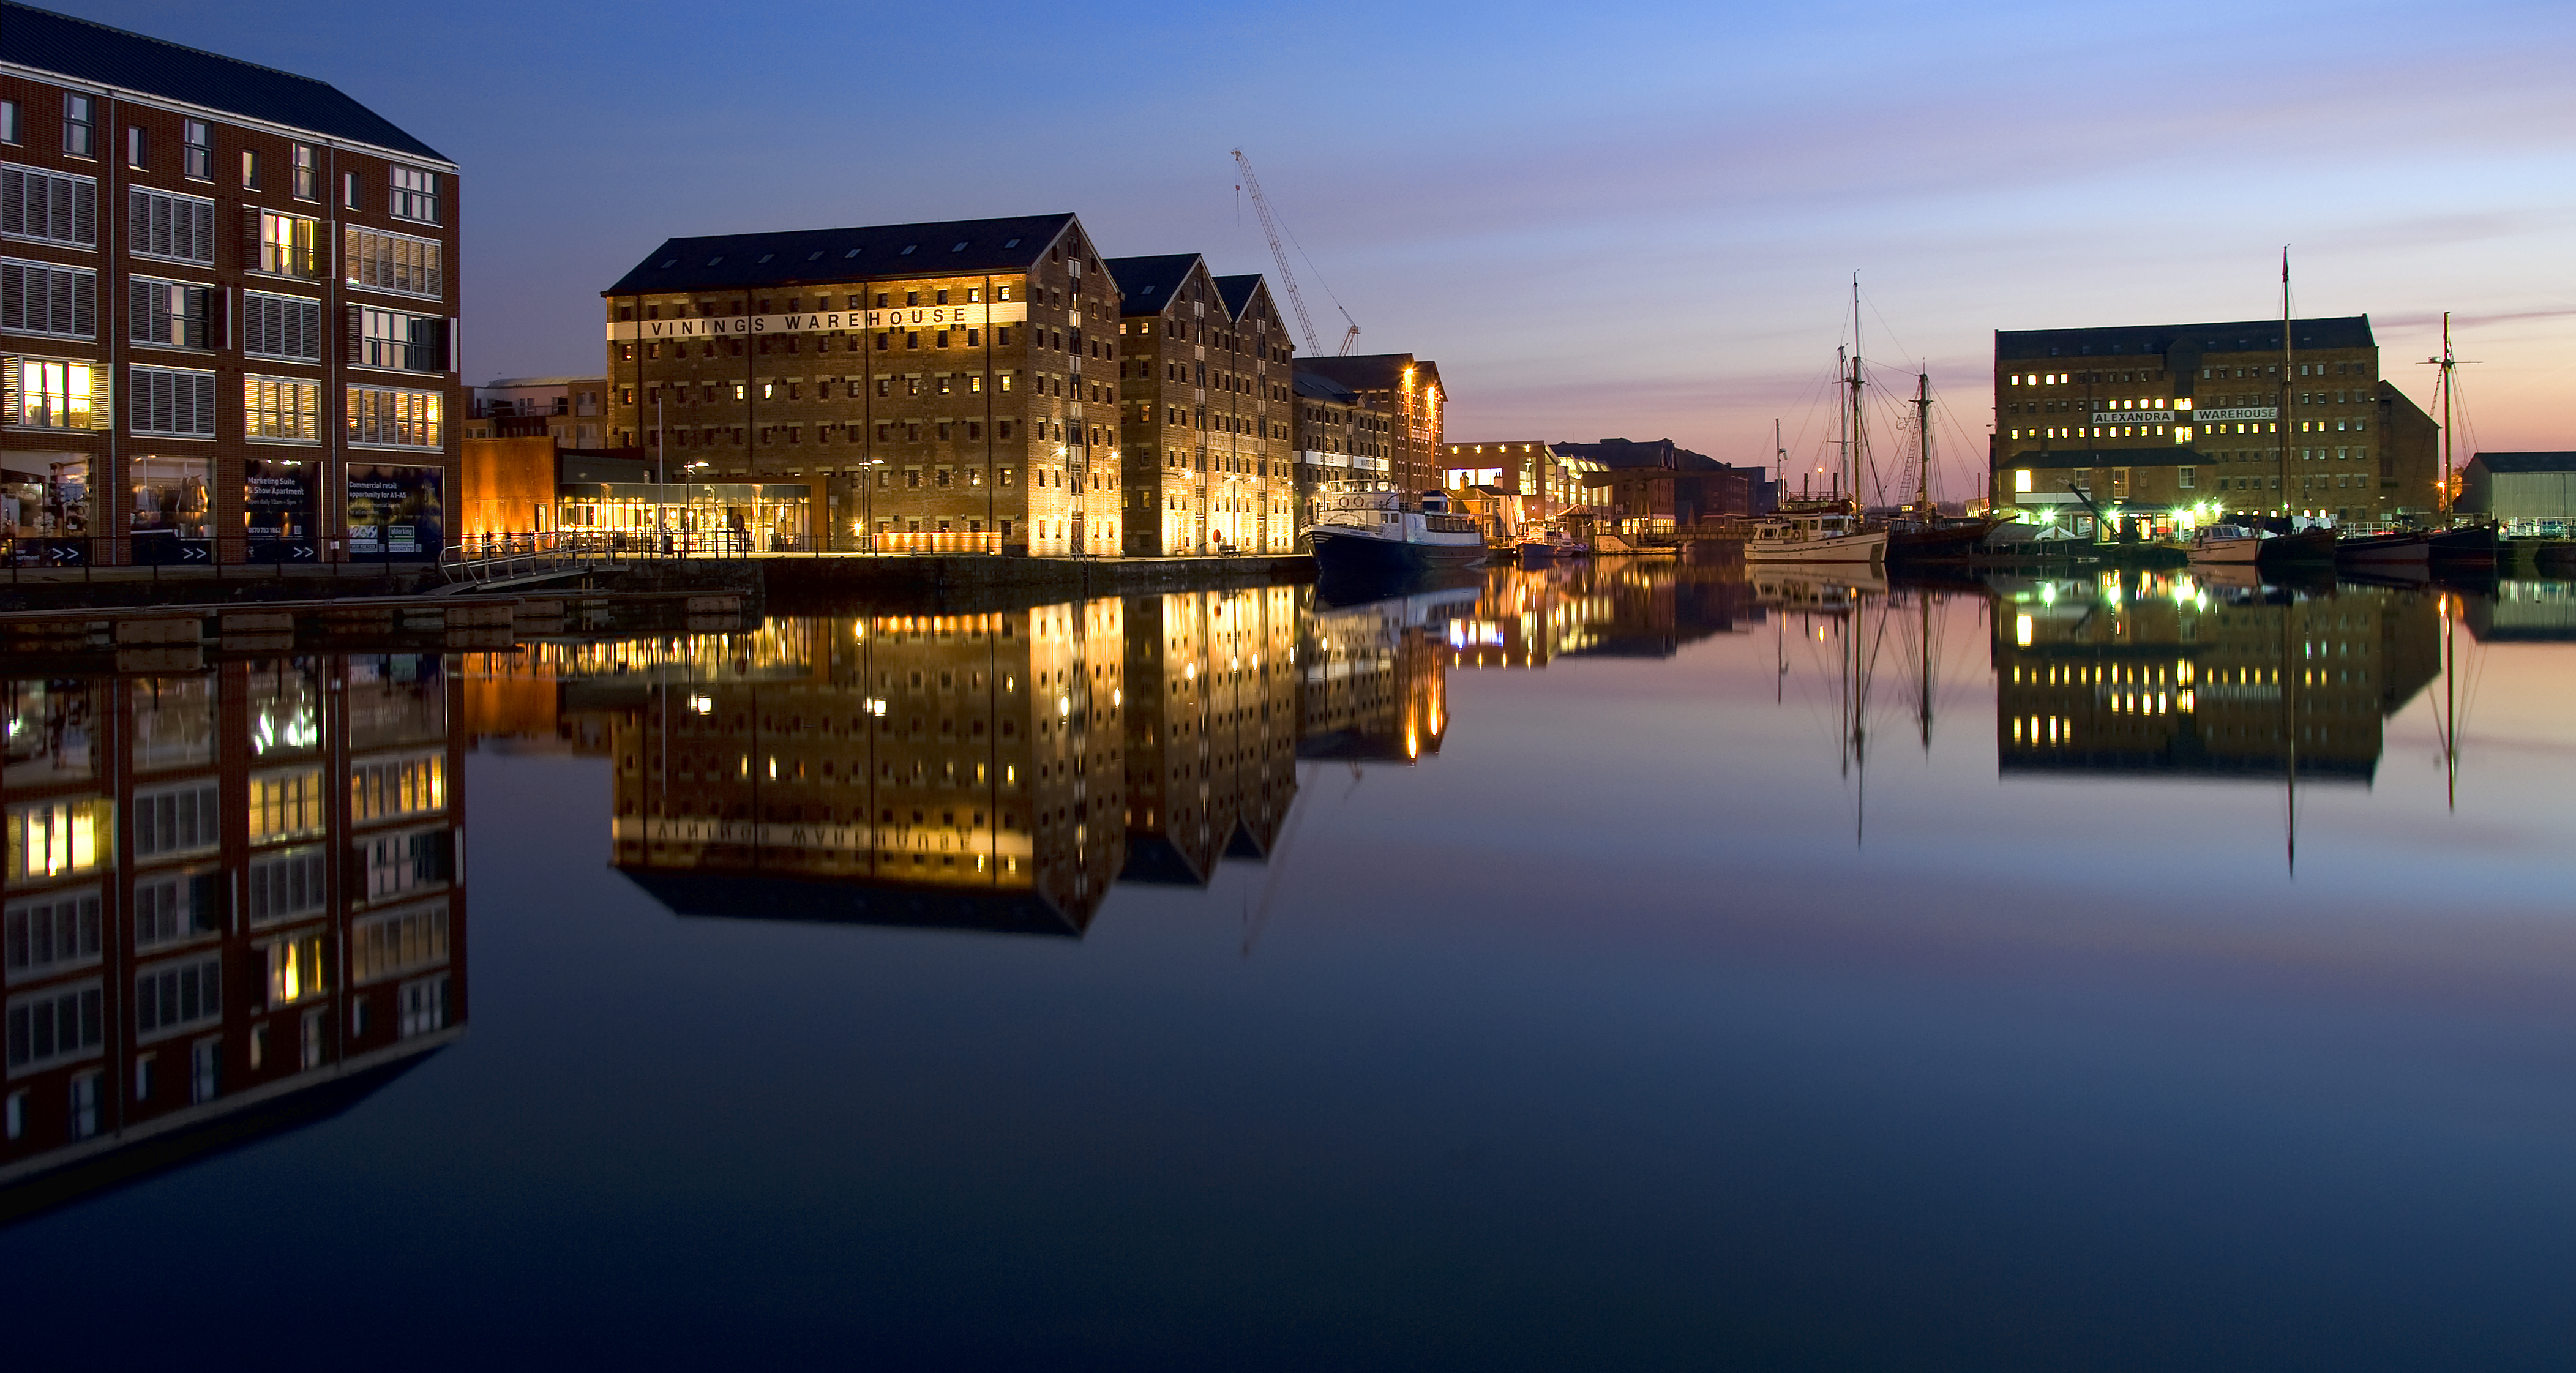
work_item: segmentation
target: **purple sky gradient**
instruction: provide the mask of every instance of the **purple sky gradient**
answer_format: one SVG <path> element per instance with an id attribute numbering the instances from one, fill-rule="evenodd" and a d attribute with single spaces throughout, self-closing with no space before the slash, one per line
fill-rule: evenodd
<path id="1" fill-rule="evenodd" d="M 2371 314 L 2389 376 L 2428 406 L 2440 311 L 2457 311 L 2471 447 L 2576 448 L 2576 80 L 2576 8 L 2560 3 L 2292 4 L 2143 8 L 2051 4 L 1086 6 L 620 5 L 358 7 L 278 0 L 255 11 L 153 0 L 62 0 L 70 12 L 330 80 L 463 163 L 468 379 L 600 369 L 599 291 L 668 235 L 1076 210 L 1111 253 L 1205 252 L 1220 272 L 1273 270 L 1226 153 L 1243 145 L 1305 253 L 1295 264 L 1329 350 L 1347 306 L 1369 351 L 1408 349 L 1442 364 L 1453 439 L 1671 437 L 1731 461 L 1768 462 L 1775 415 L 1811 463 L 1827 433 L 1825 388 L 1859 271 L 1867 349 L 1901 390 L 1920 361 L 1944 398 L 1945 487 L 1963 495 L 1989 428 L 1992 330 L 2262 317 L 2277 313 L 2277 254 L 2291 244 L 2301 314 Z"/>

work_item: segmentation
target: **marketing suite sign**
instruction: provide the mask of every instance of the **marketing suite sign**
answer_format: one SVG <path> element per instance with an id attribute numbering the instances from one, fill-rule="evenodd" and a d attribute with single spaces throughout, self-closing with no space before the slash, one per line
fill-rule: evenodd
<path id="1" fill-rule="evenodd" d="M 791 314 L 690 317 L 609 323 L 606 335 L 610 341 L 652 341 L 727 338 L 777 334 L 973 327 L 1018 323 L 1026 319 L 1026 302 L 1014 301 L 937 306 L 906 307 Z"/>

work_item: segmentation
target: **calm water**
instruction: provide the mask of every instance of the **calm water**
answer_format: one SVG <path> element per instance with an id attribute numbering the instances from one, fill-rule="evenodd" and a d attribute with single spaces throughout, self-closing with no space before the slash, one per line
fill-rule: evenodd
<path id="1" fill-rule="evenodd" d="M 9 683 L 11 1093 L 1 1240 L 19 1366 L 273 1362 L 281 1346 L 403 1368 L 479 1363 L 940 1368 L 2563 1368 L 2576 1353 L 2576 914 L 2570 912 L 2576 588 L 2227 587 L 2160 575 L 1893 586 L 1615 563 L 1339 608 L 1303 588 L 1114 599 L 945 618 L 773 619 L 748 632 L 525 644 L 517 653 L 286 658 Z"/>

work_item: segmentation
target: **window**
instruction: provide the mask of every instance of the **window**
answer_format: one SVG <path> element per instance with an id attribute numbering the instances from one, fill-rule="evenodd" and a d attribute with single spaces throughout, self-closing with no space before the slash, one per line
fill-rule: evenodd
<path id="1" fill-rule="evenodd" d="M 130 369 L 131 394 L 128 409 L 128 424 L 131 432 L 211 438 L 216 434 L 215 405 L 215 380 L 213 372 L 187 371 L 136 366 Z"/>
<path id="2" fill-rule="evenodd" d="M 381 901 L 452 880 L 454 839 L 452 831 L 442 829 L 376 836 L 359 842 L 357 855 L 365 871 L 365 895 L 369 901 Z"/>
<path id="3" fill-rule="evenodd" d="M 212 265 L 215 257 L 212 201 L 133 188 L 129 192 L 128 247 L 133 253 Z"/>
<path id="4" fill-rule="evenodd" d="M 11 166 L 0 166 L 0 236 L 84 247 L 96 247 L 96 184 L 95 179 Z"/>
<path id="5" fill-rule="evenodd" d="M 245 293 L 242 302 L 243 351 L 251 355 L 319 361 L 323 350 L 321 302 L 302 298 Z"/>
<path id="6" fill-rule="evenodd" d="M 64 98 L 63 145 L 65 153 L 85 157 L 93 156 L 93 135 L 94 107 L 93 96 L 68 92 Z"/>
<path id="7" fill-rule="evenodd" d="M 391 193 L 390 213 L 396 218 L 434 224 L 440 222 L 436 174 L 422 170 L 397 166 L 390 171 Z"/>
<path id="8" fill-rule="evenodd" d="M 244 149 L 241 155 L 241 184 L 243 189 L 255 191 L 262 189 L 262 165 L 260 154 L 254 150 Z"/>
<path id="9" fill-rule="evenodd" d="M 189 119 L 183 121 L 183 172 L 189 179 L 212 180 L 212 146 L 210 128 L 205 122 Z"/>
<path id="10" fill-rule="evenodd" d="M 247 804 L 249 839 L 253 843 L 320 832 L 324 826 L 322 769 L 318 766 L 252 775 L 249 781 Z"/>
<path id="11" fill-rule="evenodd" d="M 213 848 L 220 842 L 216 783 L 208 779 L 136 793 L 130 813 L 135 852 L 137 859 L 157 858 Z"/>
<path id="12" fill-rule="evenodd" d="M 259 855 L 249 863 L 247 875 L 247 918 L 252 926 L 261 927 L 321 913 L 328 908 L 328 896 L 325 886 L 325 851 L 317 847 L 305 847 Z"/>
<path id="13" fill-rule="evenodd" d="M 407 371 L 448 371 L 448 322 L 432 314 L 403 314 L 397 309 L 349 309 L 358 316 L 358 349 L 347 360 L 362 366 L 376 366 Z"/>
<path id="14" fill-rule="evenodd" d="M 27 898 L 8 905 L 5 916 L 5 966 L 9 980 L 42 975 L 98 961 L 102 943 L 100 895 L 95 889 Z"/>
<path id="15" fill-rule="evenodd" d="M 355 443 L 435 448 L 441 445 L 441 398 L 437 393 L 390 390 L 352 386 L 347 389 L 347 421 L 348 441 Z"/>
<path id="16" fill-rule="evenodd" d="M 209 955 L 181 961 L 147 966 L 137 971 L 135 979 L 136 1033 L 143 1041 L 221 1019 L 220 956 Z"/>
<path id="17" fill-rule="evenodd" d="M 95 797 L 70 800 L 41 801 L 11 807 L 5 815 L 6 867 L 0 874 L 10 880 L 47 878 L 99 868 L 103 853 L 112 858 L 114 843 L 108 803 Z"/>
<path id="18" fill-rule="evenodd" d="M 366 918 L 354 922 L 351 933 L 351 986 L 359 985 L 444 963 L 449 955 L 449 914 L 444 901 L 428 908 Z"/>
<path id="19" fill-rule="evenodd" d="M 104 428 L 109 420 L 99 368 L 94 364 L 66 360 L 0 357 L 0 414 L 7 424 L 47 429 L 81 429 Z"/>
<path id="20" fill-rule="evenodd" d="M 327 969 L 324 953 L 324 935 L 318 930 L 275 939 L 266 945 L 268 1001 L 272 1006 L 292 1003 L 327 991 Z"/>
<path id="21" fill-rule="evenodd" d="M 449 1015 L 449 977 L 442 974 L 401 985 L 398 994 L 399 1017 L 397 1034 L 404 1039 L 445 1028 Z"/>
<path id="22" fill-rule="evenodd" d="M 344 231 L 345 276 L 348 284 L 381 290 L 438 297 L 444 291 L 443 246 L 433 241 L 354 228 Z"/>
<path id="23" fill-rule="evenodd" d="M 304 200 L 319 200 L 319 189 L 317 151 L 312 145 L 296 144 L 291 148 L 292 193 L 296 198 Z"/>
<path id="24" fill-rule="evenodd" d="M 211 307 L 217 295 L 210 287 L 139 277 L 129 279 L 129 342 L 196 349 L 209 346 Z"/>
<path id="25" fill-rule="evenodd" d="M 7 1006 L 7 1069 L 12 1074 L 65 1061 L 96 1056 L 102 1039 L 100 983 L 94 982 L 13 999 Z"/>
<path id="26" fill-rule="evenodd" d="M 319 382 L 293 378 L 250 376 L 244 378 L 246 437 L 257 439 L 273 439 L 311 442 L 319 440 Z"/>
<path id="27" fill-rule="evenodd" d="M 304 217 L 252 209 L 245 211 L 251 238 L 251 269 L 262 273 L 306 279 L 318 279 L 321 274 L 318 252 L 317 221 Z"/>
<path id="28" fill-rule="evenodd" d="M 437 753 L 424 753 L 413 757 L 357 764 L 351 770 L 351 821 L 358 823 L 401 815 L 436 811 L 444 808 L 444 755 Z"/>
<path id="29" fill-rule="evenodd" d="M 223 875 L 212 872 L 200 874 L 174 874 L 138 879 L 135 889 L 135 941 L 138 949 L 148 949 L 215 932 L 219 923 L 215 915 Z"/>

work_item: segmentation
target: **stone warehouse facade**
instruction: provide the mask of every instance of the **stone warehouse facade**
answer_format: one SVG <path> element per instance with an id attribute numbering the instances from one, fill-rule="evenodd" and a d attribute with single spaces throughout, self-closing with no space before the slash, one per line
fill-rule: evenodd
<path id="1" fill-rule="evenodd" d="M 880 550 L 1024 551 L 1039 556 L 1111 556 L 1123 547 L 1117 354 L 1120 289 L 1074 214 L 668 240 L 606 292 L 610 428 L 620 446 L 639 449 L 673 481 L 806 486 L 812 527 L 759 530 L 765 547 L 796 547 L 821 533 L 843 548 L 866 534 Z"/>
<path id="2" fill-rule="evenodd" d="M 1286 553 L 1293 545 L 1297 523 L 1292 382 L 1294 346 L 1260 275 L 1215 277 L 1198 254 L 1114 259 L 1107 265 L 1122 287 L 1119 382 L 1122 401 L 1128 536 L 1125 551 L 1132 554 L 1202 554 L 1228 549 Z"/>
<path id="3" fill-rule="evenodd" d="M 0 3 L 0 392 L 0 537 L 21 564 L 183 564 L 434 558 L 440 545 L 462 393 L 456 371 L 458 168 L 434 149 L 325 83 L 29 7 Z"/>

